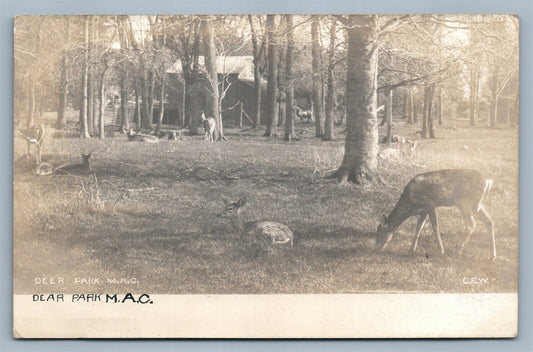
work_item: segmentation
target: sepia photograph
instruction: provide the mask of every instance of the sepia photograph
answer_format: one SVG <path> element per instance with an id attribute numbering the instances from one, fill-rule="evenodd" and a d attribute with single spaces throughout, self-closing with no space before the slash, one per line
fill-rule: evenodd
<path id="1" fill-rule="evenodd" d="M 517 15 L 495 14 L 307 15 L 253 14 L 249 15 L 26 15 L 14 17 L 13 176 L 13 336 L 17 338 L 185 337 L 190 338 L 292 338 L 515 337 L 518 325 L 519 145 L 519 19 Z"/>

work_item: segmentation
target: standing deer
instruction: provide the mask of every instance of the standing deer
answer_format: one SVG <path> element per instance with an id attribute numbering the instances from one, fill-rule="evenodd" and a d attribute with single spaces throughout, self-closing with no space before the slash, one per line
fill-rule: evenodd
<path id="1" fill-rule="evenodd" d="M 205 132 L 204 135 L 204 140 L 208 141 L 209 142 L 214 142 L 215 140 L 215 136 L 216 120 L 212 117 L 206 118 L 204 112 L 202 111 L 201 113 L 201 117 L 203 124 Z"/>
<path id="2" fill-rule="evenodd" d="M 26 156 L 29 157 L 31 149 L 31 144 L 35 145 L 35 158 L 37 166 L 41 163 L 41 155 L 44 142 L 45 134 L 45 128 L 44 124 L 35 124 L 25 129 L 21 128 L 21 123 L 19 122 L 17 135 L 21 135 L 27 142 L 27 151 Z"/>
<path id="3" fill-rule="evenodd" d="M 294 109 L 296 113 L 297 116 L 300 117 L 301 120 L 307 119 L 307 123 L 308 122 L 312 120 L 313 113 L 312 110 L 303 110 L 297 106 L 295 106 Z"/>
<path id="4" fill-rule="evenodd" d="M 388 217 L 383 216 L 382 220 L 378 227 L 375 246 L 371 253 L 384 249 L 393 236 L 393 232 L 408 218 L 415 215 L 419 216 L 413 241 L 409 252 L 415 252 L 419 237 L 428 216 L 441 251 L 444 255 L 444 250 L 439 231 L 439 226 L 435 209 L 442 206 L 447 207 L 457 206 L 467 227 L 467 235 L 459 249 L 460 256 L 475 229 L 476 225 L 473 215 L 477 214 L 485 224 L 492 239 L 492 259 L 496 259 L 496 247 L 493 221 L 488 212 L 484 207 L 484 203 L 492 186 L 493 181 L 485 178 L 478 171 L 463 169 L 446 169 L 420 174 L 414 177 L 406 186 L 398 202 Z"/>
<path id="5" fill-rule="evenodd" d="M 267 238 L 271 240 L 273 244 L 283 244 L 290 243 L 291 248 L 293 245 L 293 240 L 294 236 L 292 231 L 286 226 L 280 223 L 268 221 L 259 221 L 245 222 L 242 215 L 242 208 L 247 202 L 247 198 L 243 197 L 236 202 L 227 204 L 222 212 L 217 217 L 230 218 L 233 226 L 240 236 L 249 235 L 251 236 Z"/>

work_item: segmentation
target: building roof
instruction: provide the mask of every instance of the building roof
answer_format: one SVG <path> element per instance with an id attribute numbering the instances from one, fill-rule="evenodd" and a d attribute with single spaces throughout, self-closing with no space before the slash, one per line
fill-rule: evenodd
<path id="1" fill-rule="evenodd" d="M 254 69 L 253 56 L 217 56 L 216 61 L 218 74 L 237 74 L 239 80 L 254 81 Z M 180 59 L 174 63 L 172 67 L 167 70 L 166 73 L 182 73 L 182 64 Z M 205 67 L 204 62 L 204 56 L 199 56 L 199 64 L 201 68 Z"/>

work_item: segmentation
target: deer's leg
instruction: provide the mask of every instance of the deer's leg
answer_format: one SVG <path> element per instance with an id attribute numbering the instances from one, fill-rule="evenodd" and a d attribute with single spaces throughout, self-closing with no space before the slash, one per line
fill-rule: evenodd
<path id="1" fill-rule="evenodd" d="M 461 255 L 463 251 L 465 246 L 468 242 L 476 227 L 476 223 L 471 210 L 467 208 L 459 208 L 463 217 L 467 230 L 467 235 L 463 242 L 461 244 L 457 255 Z"/>
<path id="2" fill-rule="evenodd" d="M 436 237 L 440 248 L 441 253 L 444 254 L 444 249 L 440 235 L 438 222 L 435 209 L 430 209 L 429 211 L 428 209 L 428 214 Z"/>
<path id="3" fill-rule="evenodd" d="M 493 220 L 486 210 L 482 205 L 479 211 L 479 212 L 479 214 L 481 219 L 485 224 L 487 228 L 488 232 L 491 236 L 492 240 L 492 258 L 490 259 L 494 260 L 495 259 L 497 255 L 496 250 L 495 235 L 494 230 L 494 224 Z"/>
<path id="4" fill-rule="evenodd" d="M 415 252 L 416 250 L 420 234 L 426 222 L 428 214 L 426 213 L 422 213 L 419 218 L 416 227 L 416 233 L 410 249 L 410 252 Z"/>

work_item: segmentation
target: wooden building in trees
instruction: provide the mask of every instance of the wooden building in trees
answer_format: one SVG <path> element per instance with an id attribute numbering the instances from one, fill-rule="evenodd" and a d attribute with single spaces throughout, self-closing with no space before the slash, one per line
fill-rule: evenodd
<path id="1" fill-rule="evenodd" d="M 221 102 L 222 116 L 225 122 L 233 121 L 238 124 L 241 117 L 241 108 L 242 110 L 242 117 L 244 125 L 250 125 L 255 108 L 254 79 L 254 71 L 253 56 L 218 56 L 216 61 L 219 86 L 219 93 L 222 98 Z M 178 59 L 171 68 L 166 71 L 168 78 L 169 86 L 167 93 L 165 105 L 164 124 L 179 124 L 184 120 L 182 115 L 188 110 L 184 108 L 185 98 L 185 88 L 184 84 L 182 64 Z M 209 91 L 209 83 L 205 75 L 204 57 L 200 56 L 198 60 L 202 74 L 202 86 L 206 88 L 202 90 L 201 95 L 202 106 L 204 111 L 207 111 L 207 103 Z M 261 85 L 262 90 L 266 91 L 266 82 L 262 81 Z M 153 116 L 158 116 L 155 112 Z"/>

